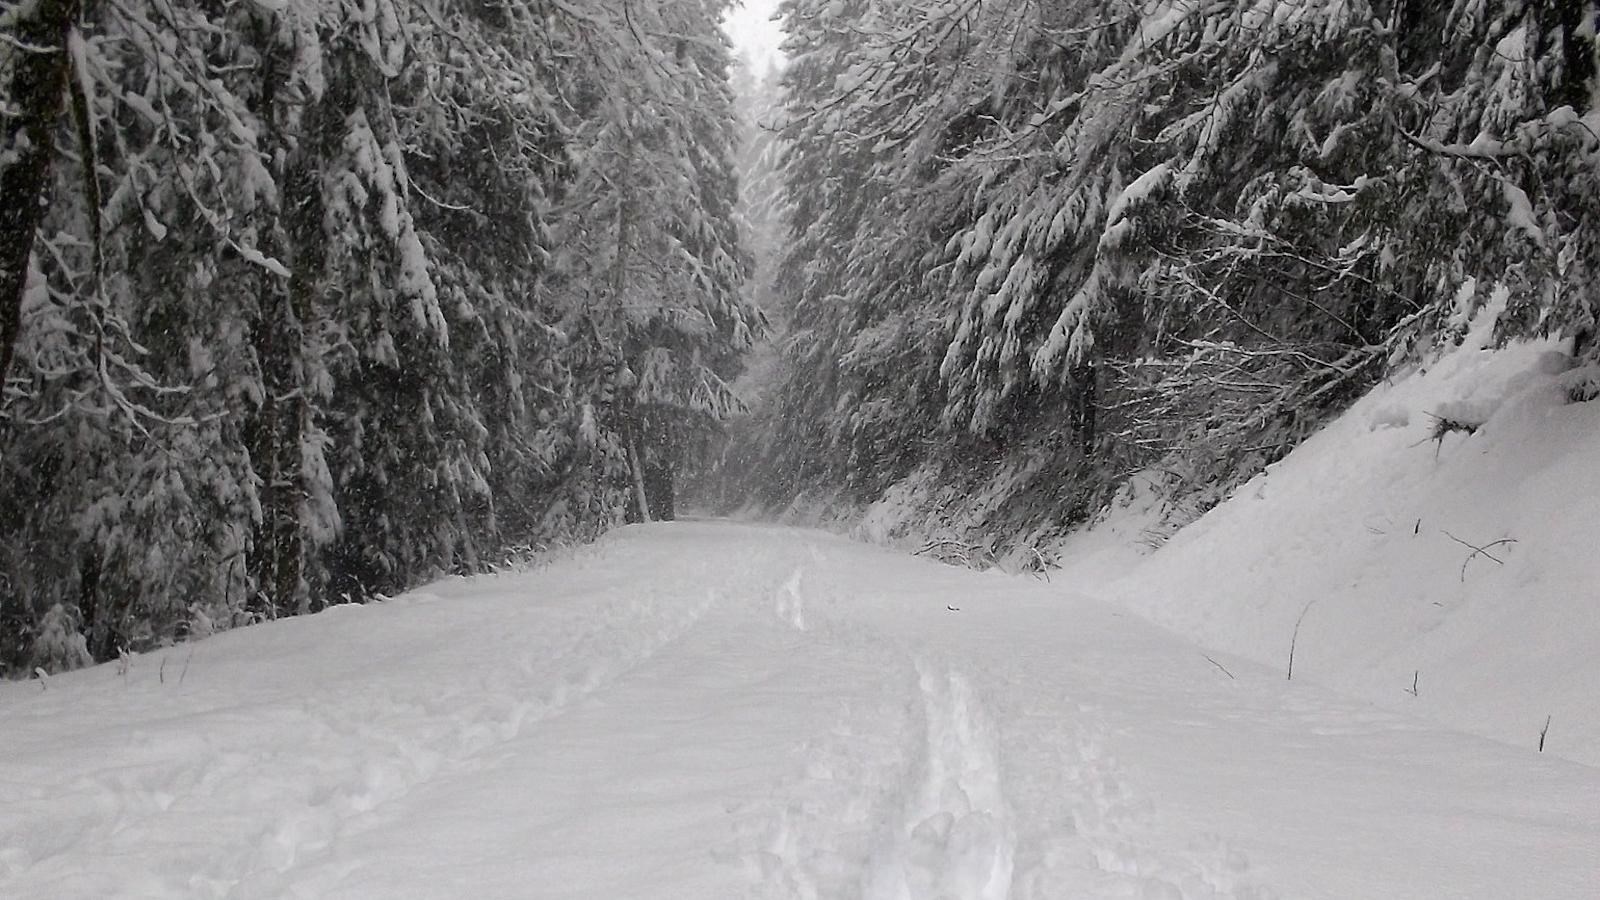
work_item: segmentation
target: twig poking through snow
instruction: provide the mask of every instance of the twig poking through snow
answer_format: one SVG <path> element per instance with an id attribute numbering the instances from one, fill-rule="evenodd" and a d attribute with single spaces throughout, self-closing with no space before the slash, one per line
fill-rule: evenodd
<path id="1" fill-rule="evenodd" d="M 993 553 L 982 545 L 949 539 L 933 538 L 912 554 L 919 556 L 931 554 L 933 558 L 948 565 L 957 565 L 982 571 L 993 567 L 997 564 Z"/>
<path id="2" fill-rule="evenodd" d="M 1476 433 L 1480 425 L 1465 420 L 1435 413 L 1429 411 L 1426 415 L 1433 419 L 1433 424 L 1429 438 L 1440 443 L 1446 435 L 1453 433 L 1462 433 L 1470 436 Z"/>
<path id="3" fill-rule="evenodd" d="M 1539 734 L 1538 751 L 1542 753 L 1544 749 L 1546 738 L 1551 721 L 1551 716 L 1547 715 L 1547 719 Z"/>
<path id="4" fill-rule="evenodd" d="M 1312 606 L 1318 601 L 1314 598 L 1306 604 L 1296 621 L 1291 639 L 1286 680 L 1292 680 L 1295 651 L 1300 628 L 1303 621 Z"/>
<path id="5" fill-rule="evenodd" d="M 1429 435 L 1425 440 L 1431 440 L 1436 443 L 1435 458 L 1437 459 L 1445 437 L 1452 433 L 1462 433 L 1469 436 L 1475 434 L 1479 426 L 1470 422 L 1444 416 L 1434 413 L 1426 413 L 1433 419 L 1434 423 Z"/>
<path id="6" fill-rule="evenodd" d="M 1206 654 L 1202 654 L 1204 658 L 1230 678 L 1232 680 L 1236 680 L 1234 675 L 1225 667 L 1213 658 Z"/>
<path id="7" fill-rule="evenodd" d="M 1467 566 L 1474 558 L 1480 555 L 1500 565 L 1504 565 L 1503 561 L 1487 551 L 1488 549 L 1501 545 L 1509 545 L 1519 542 L 1515 539 L 1507 538 L 1494 541 L 1482 546 L 1478 546 L 1457 537 L 1447 531 L 1443 531 L 1443 533 L 1452 540 L 1469 548 L 1473 551 L 1463 562 L 1460 573 L 1460 580 L 1464 583 Z"/>
<path id="8" fill-rule="evenodd" d="M 1027 547 L 1033 558 L 1029 569 L 1036 578 L 1042 578 L 1046 583 L 1050 583 L 1049 568 L 1049 563 L 1036 545 Z"/>

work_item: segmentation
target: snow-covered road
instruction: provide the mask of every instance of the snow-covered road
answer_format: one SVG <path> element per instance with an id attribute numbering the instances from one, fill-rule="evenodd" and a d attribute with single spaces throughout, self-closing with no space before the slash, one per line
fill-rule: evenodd
<path id="1" fill-rule="evenodd" d="M 389 603 L 266 625 L 48 681 L 0 685 L 0 898 L 858 898 L 1391 897 L 1600 897 L 1600 770 L 1471 737 L 1357 703 L 1238 659 L 1208 657 L 1180 638 L 1085 597 L 1094 587 L 971 573 L 810 532 L 714 522 L 632 527 L 539 572 L 447 581 Z"/>

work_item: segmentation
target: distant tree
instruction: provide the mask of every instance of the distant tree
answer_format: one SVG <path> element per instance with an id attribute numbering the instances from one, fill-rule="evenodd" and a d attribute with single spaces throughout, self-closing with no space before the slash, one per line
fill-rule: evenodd
<path id="1" fill-rule="evenodd" d="M 704 421 L 721 421 L 740 407 L 726 380 L 738 371 L 736 361 L 765 326 L 741 290 L 750 265 L 736 225 L 737 180 L 732 157 L 737 141 L 727 42 L 716 26 L 726 5 L 689 3 L 636 6 L 598 3 L 556 37 L 574 47 L 589 62 L 562 88 L 580 113 L 572 134 L 575 163 L 572 197 L 553 223 L 561 247 L 552 259 L 551 298 L 570 311 L 560 327 L 577 341 L 589 343 L 605 369 L 614 375 L 609 402 L 595 412 L 602 440 L 624 459 L 633 491 L 632 517 L 650 519 L 651 508 L 668 509 L 684 433 Z"/>

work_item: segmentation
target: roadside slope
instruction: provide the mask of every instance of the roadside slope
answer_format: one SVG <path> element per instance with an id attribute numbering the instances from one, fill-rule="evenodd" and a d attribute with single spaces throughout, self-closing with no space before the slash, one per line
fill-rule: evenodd
<path id="1" fill-rule="evenodd" d="M 1563 348 L 1550 341 L 1485 350 L 1492 315 L 1484 315 L 1465 343 L 1428 366 L 1381 386 L 1301 446 L 1143 560 L 1129 550 L 1139 540 L 1140 510 L 1128 507 L 1060 549 L 1069 578 L 1105 579 L 1106 596 L 1211 647 L 1258 661 L 1287 675 L 1290 642 L 1294 642 L 1294 674 L 1521 747 L 1536 747 L 1548 721 L 1545 751 L 1593 764 L 1600 763 L 1600 534 L 1600 401 L 1572 402 L 1594 374 L 1570 370 Z"/>

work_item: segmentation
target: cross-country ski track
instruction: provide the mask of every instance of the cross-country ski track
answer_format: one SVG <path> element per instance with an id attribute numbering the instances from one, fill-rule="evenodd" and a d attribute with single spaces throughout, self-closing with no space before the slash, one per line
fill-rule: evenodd
<path id="1" fill-rule="evenodd" d="M 1342 696 L 1254 662 L 1210 654 L 1122 609 L 1094 601 L 1095 586 L 958 569 L 810 531 L 716 521 L 630 527 L 535 571 L 443 581 L 391 601 L 252 627 L 44 681 L 0 685 L 0 898 L 868 898 L 872 900 L 1122 898 L 1593 898 L 1600 895 L 1600 769 L 1465 734 Z"/>

